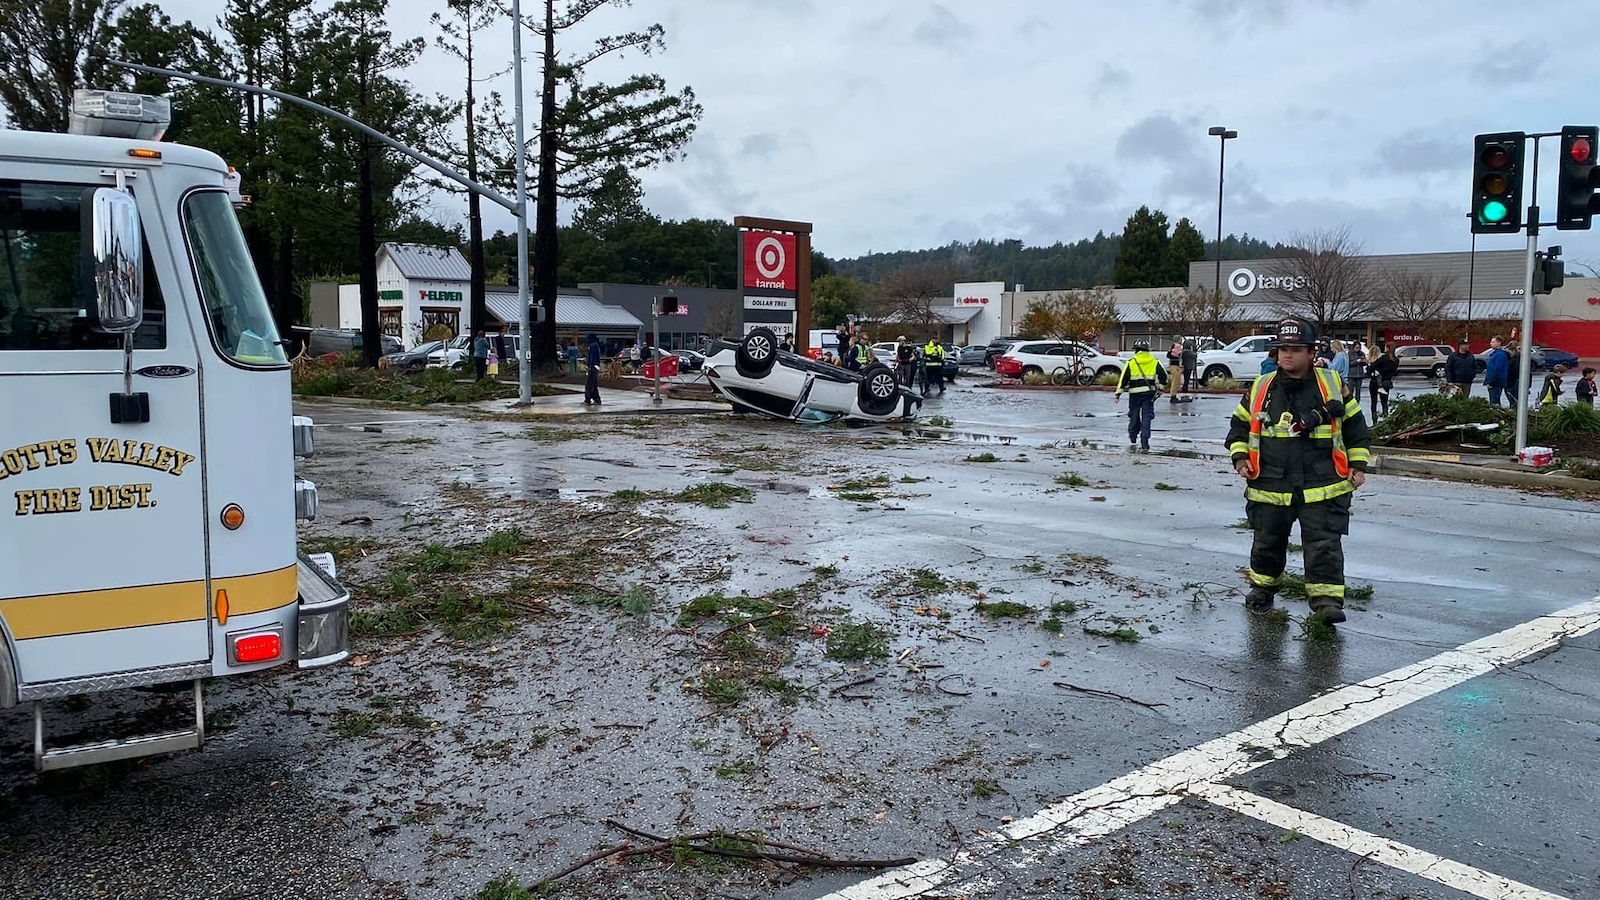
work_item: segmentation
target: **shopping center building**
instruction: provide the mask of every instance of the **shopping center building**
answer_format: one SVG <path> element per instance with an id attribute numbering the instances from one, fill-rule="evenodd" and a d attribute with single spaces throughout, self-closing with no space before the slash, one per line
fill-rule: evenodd
<path id="1" fill-rule="evenodd" d="M 1524 304 L 1525 253 L 1517 250 L 1357 256 L 1343 273 L 1362 287 L 1337 308 L 1357 314 L 1331 323 L 1332 336 L 1398 344 L 1451 342 L 1469 334 L 1476 350 L 1496 333 L 1509 338 L 1520 325 Z M 1127 349 L 1135 339 L 1150 339 L 1154 345 L 1183 333 L 1173 322 L 1152 321 L 1148 309 L 1159 296 L 1175 290 L 1210 291 L 1221 280 L 1224 311 L 1217 329 L 1206 323 L 1198 333 L 1217 331 L 1220 339 L 1257 332 L 1288 314 L 1317 318 L 1308 299 L 1332 278 L 1326 268 L 1308 272 L 1302 260 L 1291 257 L 1224 261 L 1219 274 L 1215 261 L 1192 262 L 1187 285 L 1162 288 L 1112 289 L 1118 322 L 1100 333 L 1099 344 L 1113 351 Z M 1534 343 L 1567 349 L 1584 358 L 1600 357 L 1600 278 L 1568 278 L 1562 287 L 1534 297 Z M 978 312 L 953 327 L 949 338 L 960 344 L 985 343 L 996 337 L 1014 334 L 1030 305 L 1060 291 L 1005 291 L 1002 282 L 956 284 L 949 304 L 963 314 L 975 308 Z M 1418 295 L 1438 297 L 1431 305 Z M 1426 321 L 1419 321 L 1418 310 L 1427 311 Z"/>

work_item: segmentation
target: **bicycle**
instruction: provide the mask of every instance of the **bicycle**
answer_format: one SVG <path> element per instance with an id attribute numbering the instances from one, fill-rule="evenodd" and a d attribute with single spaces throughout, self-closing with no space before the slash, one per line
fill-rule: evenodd
<path id="1" fill-rule="evenodd" d="M 1091 385 L 1095 379 L 1095 373 L 1090 369 L 1084 366 L 1081 360 L 1075 361 L 1070 370 L 1066 367 L 1056 367 L 1051 374 L 1051 382 L 1057 386 L 1072 384 L 1083 386 Z"/>

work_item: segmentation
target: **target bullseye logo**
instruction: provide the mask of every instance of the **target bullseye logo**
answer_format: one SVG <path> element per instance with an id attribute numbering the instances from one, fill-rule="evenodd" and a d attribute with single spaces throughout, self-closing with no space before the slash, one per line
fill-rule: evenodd
<path id="1" fill-rule="evenodd" d="M 756 268 L 762 277 L 770 279 L 779 278 L 783 273 L 787 260 L 783 247 L 775 237 L 767 236 L 758 243 L 756 250 Z"/>
<path id="2" fill-rule="evenodd" d="M 1228 287 L 1233 296 L 1242 297 L 1252 294 L 1257 285 L 1257 276 L 1250 268 L 1240 267 L 1231 272 L 1228 279 Z"/>
<path id="3" fill-rule="evenodd" d="M 744 287 L 766 290 L 795 291 L 797 282 L 796 262 L 797 248 L 795 235 L 777 232 L 746 231 L 743 238 Z"/>

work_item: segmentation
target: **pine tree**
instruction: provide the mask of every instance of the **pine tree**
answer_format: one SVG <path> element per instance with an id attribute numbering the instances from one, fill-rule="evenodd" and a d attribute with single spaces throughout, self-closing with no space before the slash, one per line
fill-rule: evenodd
<path id="1" fill-rule="evenodd" d="M 1166 286 L 1167 250 L 1169 242 L 1167 216 L 1159 210 L 1153 211 L 1148 206 L 1142 206 L 1130 216 L 1125 225 L 1115 263 L 1115 282 L 1118 287 L 1129 288 Z"/>
<path id="2" fill-rule="evenodd" d="M 1189 219 L 1185 216 L 1174 225 L 1166 252 L 1165 275 L 1161 286 L 1186 286 L 1189 282 L 1190 263 L 1207 258 L 1204 239 Z"/>

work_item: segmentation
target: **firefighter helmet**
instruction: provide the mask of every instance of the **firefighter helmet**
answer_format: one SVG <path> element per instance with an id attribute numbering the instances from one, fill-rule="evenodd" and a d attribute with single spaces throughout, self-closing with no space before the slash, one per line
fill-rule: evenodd
<path id="1" fill-rule="evenodd" d="M 1269 348 L 1298 345 L 1308 347 L 1316 347 L 1318 336 L 1316 325 L 1303 318 L 1285 318 L 1276 325 L 1274 337 L 1268 341 Z"/>

